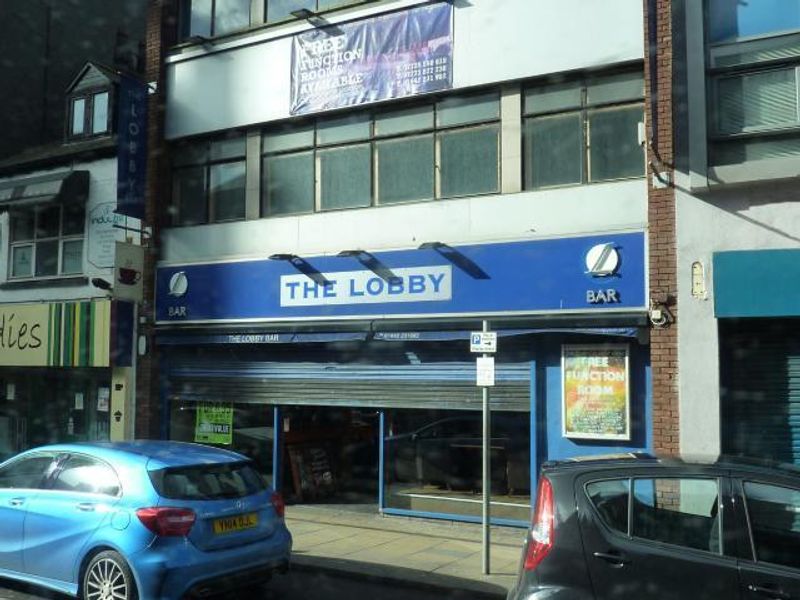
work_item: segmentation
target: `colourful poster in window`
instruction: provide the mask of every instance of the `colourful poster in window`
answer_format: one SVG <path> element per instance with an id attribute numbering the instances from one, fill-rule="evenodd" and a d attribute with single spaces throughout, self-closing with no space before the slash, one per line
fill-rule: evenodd
<path id="1" fill-rule="evenodd" d="M 231 404 L 221 403 L 201 403 L 197 405 L 196 418 L 196 423 L 194 441 L 200 443 L 227 445 L 232 444 L 233 424 L 233 408 Z"/>
<path id="2" fill-rule="evenodd" d="M 563 425 L 564 437 L 584 439 L 617 440 L 630 440 L 629 360 L 628 345 L 601 345 L 593 346 L 563 345 L 562 351 Z"/>

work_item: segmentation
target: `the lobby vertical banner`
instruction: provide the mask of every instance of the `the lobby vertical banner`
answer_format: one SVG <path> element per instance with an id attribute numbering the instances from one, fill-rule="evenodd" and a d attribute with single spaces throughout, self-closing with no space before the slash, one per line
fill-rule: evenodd
<path id="1" fill-rule="evenodd" d="M 119 82 L 118 123 L 118 134 L 117 213 L 139 219 L 144 219 L 144 209 L 146 174 L 147 148 L 147 85 L 132 77 L 122 74 Z"/>
<path id="2" fill-rule="evenodd" d="M 415 8 L 365 20 L 319 28 L 297 35 L 293 38 L 291 76 L 291 114 L 302 114 L 450 89 L 452 85 L 453 24 L 453 7 L 449 2 Z"/>
<path id="3" fill-rule="evenodd" d="M 607 440 L 630 440 L 629 347 L 623 344 L 613 345 L 566 345 L 562 346 L 563 435 L 569 438 Z"/>

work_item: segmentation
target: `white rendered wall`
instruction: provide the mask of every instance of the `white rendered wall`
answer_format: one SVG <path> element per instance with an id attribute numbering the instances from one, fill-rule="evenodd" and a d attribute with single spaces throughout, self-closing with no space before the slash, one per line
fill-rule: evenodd
<path id="1" fill-rule="evenodd" d="M 578 69 L 588 69 L 643 59 L 643 13 L 642 0 L 454 0 L 454 89 L 465 88 Z M 195 49 L 168 59 L 166 137 L 170 139 L 285 119 L 290 116 L 291 36 L 309 28 L 308 24 L 295 22 L 262 30 L 240 39 L 220 42 L 209 50 Z M 390 10 L 422 4 L 422 0 L 395 0 L 330 14 L 330 23 L 374 15 Z"/>
<path id="2" fill-rule="evenodd" d="M 418 247 L 423 242 L 437 241 L 453 245 L 528 239 L 645 228 L 647 216 L 645 179 L 570 187 L 550 190 L 424 202 L 406 205 L 349 210 L 293 217 L 273 218 L 221 224 L 169 229 L 162 233 L 162 265 L 244 258 L 263 258 L 274 253 L 292 253 L 302 256 L 334 254 L 346 249 L 373 251 Z"/>
<path id="3" fill-rule="evenodd" d="M 714 313 L 712 258 L 714 252 L 736 250 L 754 250 L 784 248 L 800 248 L 800 195 L 795 184 L 772 183 L 749 188 L 729 188 L 700 196 L 681 191 L 676 194 L 677 203 L 679 318 L 678 337 L 680 408 L 680 448 L 683 455 L 718 454 L 720 450 L 720 396 L 718 326 Z M 706 272 L 707 299 L 695 299 L 691 293 L 691 264 L 696 261 L 702 262 Z"/>

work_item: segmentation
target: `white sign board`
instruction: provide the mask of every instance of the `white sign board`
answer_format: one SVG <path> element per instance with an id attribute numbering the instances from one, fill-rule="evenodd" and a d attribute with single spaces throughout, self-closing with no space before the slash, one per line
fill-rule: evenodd
<path id="1" fill-rule="evenodd" d="M 483 387 L 491 387 L 495 385 L 495 361 L 494 357 L 478 357 L 476 361 L 477 369 L 477 385 Z"/>
<path id="2" fill-rule="evenodd" d="M 116 299 L 134 302 L 141 302 L 143 297 L 143 283 L 142 278 L 144 266 L 144 247 L 128 243 L 116 242 L 113 294 Z"/>
<path id="3" fill-rule="evenodd" d="M 470 336 L 470 351 L 478 353 L 493 353 L 497 351 L 497 332 L 472 332 Z"/>

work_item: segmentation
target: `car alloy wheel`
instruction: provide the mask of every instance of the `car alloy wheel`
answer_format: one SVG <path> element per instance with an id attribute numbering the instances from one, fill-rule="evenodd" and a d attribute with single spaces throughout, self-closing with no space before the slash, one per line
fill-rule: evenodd
<path id="1" fill-rule="evenodd" d="M 92 558 L 85 572 L 83 580 L 83 600 L 135 600 L 137 596 L 134 582 L 130 569 L 120 554 L 113 551 L 106 551 L 98 554 Z"/>

